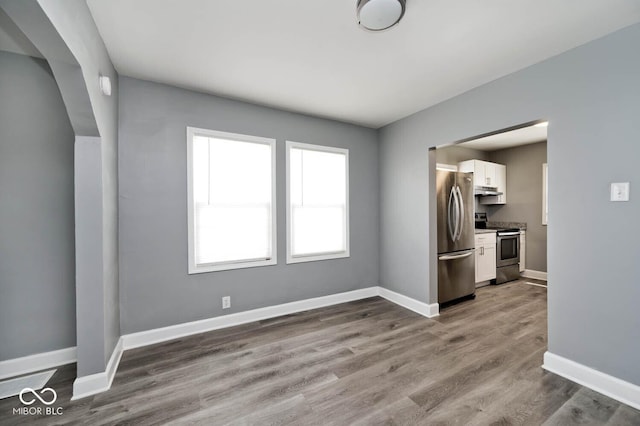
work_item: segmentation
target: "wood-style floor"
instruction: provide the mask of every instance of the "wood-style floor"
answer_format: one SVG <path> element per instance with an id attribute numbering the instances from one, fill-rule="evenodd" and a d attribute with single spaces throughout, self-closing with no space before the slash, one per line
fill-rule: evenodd
<path id="1" fill-rule="evenodd" d="M 449 307 L 437 319 L 427 319 L 378 297 L 216 331 L 125 352 L 110 391 L 70 403 L 74 366 L 61 367 L 48 385 L 57 390 L 64 413 L 56 417 L 22 417 L 12 415 L 12 408 L 22 406 L 16 397 L 0 401 L 0 424 L 193 424 L 214 425 L 223 424 L 370 425 L 387 424 L 410 425 L 490 425 L 494 424 L 553 425 L 587 424 L 640 425 L 640 412 L 541 369 L 546 343 L 546 289 L 519 281 L 479 289 L 475 300 Z"/>

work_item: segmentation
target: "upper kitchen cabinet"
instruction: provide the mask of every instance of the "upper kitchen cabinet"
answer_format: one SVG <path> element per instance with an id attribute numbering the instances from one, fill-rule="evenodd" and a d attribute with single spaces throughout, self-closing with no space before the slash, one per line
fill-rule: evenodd
<path id="1" fill-rule="evenodd" d="M 495 173 L 495 185 L 491 185 L 497 187 L 497 192 L 501 193 L 500 195 L 488 196 L 481 196 L 479 200 L 480 204 L 487 205 L 506 204 L 506 194 L 507 190 L 506 177 L 506 166 L 504 165 L 492 163 L 487 163 L 493 165 L 493 169 Z"/>
<path id="2" fill-rule="evenodd" d="M 474 186 L 479 187 L 483 187 L 496 188 L 496 192 L 501 193 L 500 195 L 481 195 L 479 199 L 480 203 L 486 205 L 506 204 L 506 166 L 504 165 L 480 160 L 469 160 L 458 163 L 458 170 L 461 172 L 474 172 Z"/>

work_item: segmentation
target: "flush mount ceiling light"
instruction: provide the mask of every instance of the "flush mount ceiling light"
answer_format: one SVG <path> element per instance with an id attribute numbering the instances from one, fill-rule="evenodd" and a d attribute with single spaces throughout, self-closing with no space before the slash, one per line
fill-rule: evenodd
<path id="1" fill-rule="evenodd" d="M 359 25 L 364 28 L 371 31 L 381 31 L 389 28 L 397 24 L 404 15 L 406 7 L 406 0 L 358 0 L 357 5 L 357 14 Z"/>

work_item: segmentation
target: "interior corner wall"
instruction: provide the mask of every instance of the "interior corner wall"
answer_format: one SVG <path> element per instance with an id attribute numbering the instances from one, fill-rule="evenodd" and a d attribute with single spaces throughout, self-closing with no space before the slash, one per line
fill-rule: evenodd
<path id="1" fill-rule="evenodd" d="M 121 76 L 120 83 L 120 129 L 119 142 L 121 322 L 123 333 L 130 333 L 243 311 L 378 285 L 378 144 L 376 130 L 287 112 Z M 277 139 L 276 156 L 277 231 L 278 265 L 187 275 L 187 156 L 186 126 L 273 138 Z M 350 174 L 350 258 L 290 264 L 286 264 L 285 233 L 285 140 L 345 148 L 349 148 Z M 221 296 L 231 296 L 231 309 L 221 310 Z"/>
<path id="2" fill-rule="evenodd" d="M 74 211 L 74 134 L 55 80 L 46 61 L 22 55 L 0 51 L 0 361 L 76 346 Z"/>
<path id="3" fill-rule="evenodd" d="M 507 174 L 507 203 L 503 205 L 489 205 L 485 206 L 490 221 L 523 222 L 527 224 L 526 236 L 525 265 L 528 270 L 547 272 L 547 225 L 542 225 L 543 185 L 543 174 L 542 165 L 547 162 L 547 142 L 542 142 L 505 149 L 490 152 L 490 161 L 505 165 Z"/>
<path id="4" fill-rule="evenodd" d="M 85 84 L 83 88 L 89 95 L 91 111 L 95 117 L 95 122 L 99 131 L 101 179 L 100 189 L 102 210 L 100 250 L 102 257 L 101 261 L 100 282 L 82 282 L 88 289 L 81 294 L 99 294 L 93 286 L 100 287 L 100 300 L 91 298 L 86 300 L 78 298 L 76 303 L 83 307 L 77 312 L 103 312 L 103 319 L 100 329 L 89 319 L 78 318 L 77 340 L 79 345 L 85 346 L 86 353 L 97 354 L 96 348 L 103 348 L 98 360 L 80 357 L 83 352 L 79 349 L 78 368 L 79 376 L 103 372 L 120 336 L 119 308 L 118 199 L 117 141 L 118 133 L 118 75 L 112 64 L 85 0 L 38 0 L 38 3 L 80 66 Z M 98 81 L 100 75 L 110 77 L 112 86 L 112 96 L 106 96 L 101 93 Z M 84 137 L 96 135 L 75 135 Z"/>
<path id="5" fill-rule="evenodd" d="M 75 223 L 76 253 L 76 299 L 81 302 L 76 304 L 76 316 L 78 320 L 77 375 L 80 377 L 104 371 L 106 366 L 104 359 L 106 340 L 101 332 L 105 327 L 105 312 L 103 302 L 105 297 L 103 283 L 104 258 L 102 250 L 103 242 L 102 154 L 100 137 L 90 137 L 76 136 L 74 148 L 75 156 L 75 186 L 74 191 L 76 219 Z"/>
<path id="6" fill-rule="evenodd" d="M 387 126 L 380 130 L 381 185 L 381 285 L 427 302 L 430 267 L 436 267 L 428 243 L 430 213 L 428 159 L 428 148 L 449 141 L 455 141 L 539 119 L 548 119 L 549 209 L 548 242 L 548 347 L 550 352 L 640 386 L 637 356 L 640 351 L 640 320 L 636 303 L 640 298 L 640 266 L 637 243 L 640 232 L 640 202 L 633 189 L 640 187 L 638 172 L 640 121 L 637 116 L 640 99 L 640 56 L 636 53 L 640 40 L 640 24 L 636 24 L 537 64 L 494 81 Z M 613 203 L 608 200 L 611 182 L 630 182 L 632 201 Z M 599 309 L 607 302 L 616 304 L 614 309 Z"/>

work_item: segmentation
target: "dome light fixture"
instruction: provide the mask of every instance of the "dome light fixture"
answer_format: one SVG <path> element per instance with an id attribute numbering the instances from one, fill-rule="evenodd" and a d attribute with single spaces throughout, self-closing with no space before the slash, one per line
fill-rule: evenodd
<path id="1" fill-rule="evenodd" d="M 371 31 L 381 31 L 389 28 L 397 24 L 402 18 L 405 12 L 406 6 L 406 0 L 358 0 L 357 5 L 357 15 L 359 25 L 365 29 Z"/>

